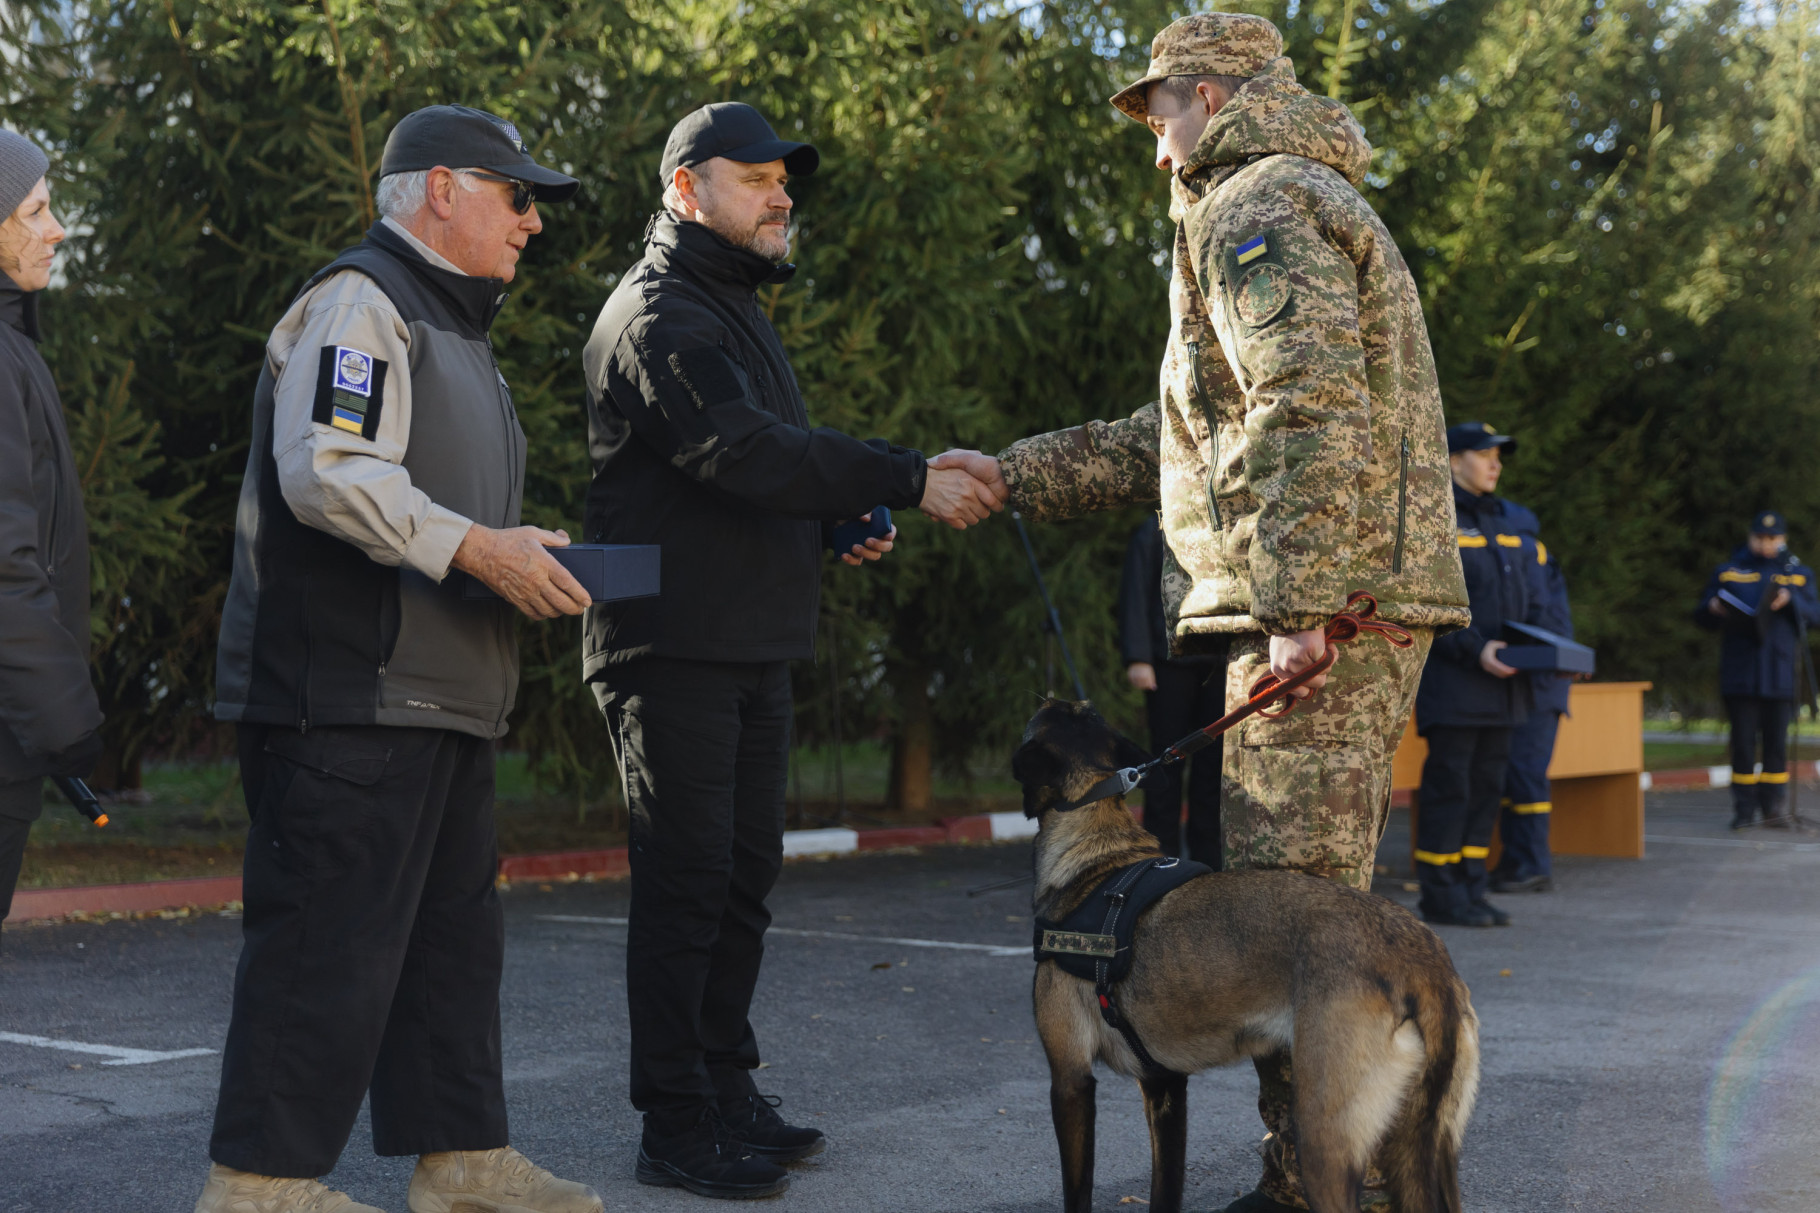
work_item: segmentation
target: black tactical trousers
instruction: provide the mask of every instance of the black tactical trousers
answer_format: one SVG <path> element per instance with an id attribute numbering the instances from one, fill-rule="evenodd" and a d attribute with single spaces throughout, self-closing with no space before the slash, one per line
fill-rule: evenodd
<path id="1" fill-rule="evenodd" d="M 35 778 L 30 780 L 0 784 L 0 921 L 4 921 L 10 911 L 13 894 L 22 865 L 23 855 L 32 826 L 42 811 L 43 778 Z"/>
<path id="2" fill-rule="evenodd" d="M 1184 855 L 1181 810 L 1185 769 L 1187 773 L 1187 856 L 1219 871 L 1222 863 L 1220 796 L 1224 746 L 1218 738 L 1186 763 L 1158 767 L 1144 782 L 1144 825 L 1158 840 L 1166 856 Z M 1225 677 L 1224 663 L 1202 664 L 1168 661 L 1154 665 L 1157 689 L 1145 695 L 1152 754 L 1224 715 Z"/>
<path id="3" fill-rule="evenodd" d="M 237 1169 L 283 1177 L 318 1177 L 333 1169 L 369 1091 L 375 1151 L 383 1156 L 497 1148 L 508 1144 L 501 1071 L 499 993 L 505 934 L 495 885 L 498 863 L 493 811 L 494 755 L 492 742 L 446 730 L 374 726 L 293 730 L 242 725 L 238 731 L 241 769 L 251 820 L 246 846 L 243 936 L 210 1153 L 213 1160 Z"/>
<path id="4" fill-rule="evenodd" d="M 1416 867 L 1421 887 L 1420 908 L 1431 913 L 1459 913 L 1469 904 L 1483 899 L 1489 887 L 1486 860 L 1499 813 L 1513 730 L 1507 727 L 1488 728 L 1432 726 L 1423 734 L 1428 746 L 1417 803 Z"/>
<path id="5" fill-rule="evenodd" d="M 630 811 L 631 896 L 626 963 L 631 1053 L 631 1101 L 657 1133 L 666 1134 L 692 1122 L 704 1105 L 754 1093 L 751 1074 L 761 1060 L 748 1013 L 760 968 L 770 915 L 764 903 L 780 871 L 792 694 L 787 662 L 725 663 L 645 657 L 608 670 L 596 686 L 612 736 Z"/>

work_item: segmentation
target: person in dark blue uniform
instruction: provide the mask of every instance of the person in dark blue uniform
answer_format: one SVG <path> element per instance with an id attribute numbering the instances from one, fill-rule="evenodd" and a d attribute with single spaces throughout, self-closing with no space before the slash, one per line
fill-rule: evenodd
<path id="1" fill-rule="evenodd" d="M 1202 654 L 1190 659 L 1172 658 L 1162 592 L 1165 541 L 1158 518 L 1153 517 L 1134 529 L 1128 544 L 1117 604 L 1119 639 L 1130 683 L 1144 693 L 1152 748 L 1155 753 L 1224 714 L 1224 662 Z M 1183 856 L 1182 803 L 1185 770 L 1188 806 L 1186 836 L 1187 856 L 1217 870 L 1221 868 L 1220 788 L 1223 763 L 1223 748 L 1217 740 L 1187 762 L 1158 768 L 1144 781 L 1144 823 L 1168 856 Z"/>
<path id="2" fill-rule="evenodd" d="M 1797 689 L 1797 663 L 1807 627 L 1820 622 L 1820 596 L 1816 592 L 1814 572 L 1787 551 L 1785 518 L 1778 512 L 1766 510 L 1754 515 L 1747 543 L 1714 570 L 1703 592 L 1694 619 L 1701 627 L 1721 632 L 1721 691 L 1729 712 L 1734 830 L 1752 825 L 1760 812 L 1763 824 L 1787 824 L 1788 767 L 1787 734 L 1793 715 Z"/>
<path id="3" fill-rule="evenodd" d="M 1547 771 L 1552 758 L 1560 718 L 1568 712 L 1571 678 L 1552 671 L 1531 672 L 1533 703 L 1529 718 L 1513 732 L 1499 830 L 1503 851 L 1490 888 L 1498 893 L 1545 892 L 1553 886 L 1549 843 L 1552 797 Z M 1503 509 L 1510 527 L 1523 539 L 1522 562 L 1529 575 L 1537 625 L 1566 638 L 1573 637 L 1573 622 L 1564 578 L 1559 563 L 1539 537 L 1539 521 L 1527 507 L 1506 500 Z"/>
<path id="4" fill-rule="evenodd" d="M 1523 540 L 1494 491 L 1501 472 L 1501 453 L 1515 453 L 1516 441 L 1479 421 L 1448 429 L 1460 553 L 1473 621 L 1467 628 L 1436 639 L 1416 699 L 1416 728 L 1429 744 L 1418 796 L 1416 852 L 1422 914 L 1429 923 L 1483 927 L 1509 924 L 1509 915 L 1489 903 L 1486 860 L 1501 801 L 1513 730 L 1527 719 L 1532 697 L 1531 682 L 1499 659 L 1505 621 L 1535 622 Z"/>

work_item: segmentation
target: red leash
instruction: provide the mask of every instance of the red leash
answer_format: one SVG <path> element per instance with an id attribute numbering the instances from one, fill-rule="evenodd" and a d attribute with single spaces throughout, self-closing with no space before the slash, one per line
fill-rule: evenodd
<path id="1" fill-rule="evenodd" d="M 1246 703 L 1165 749 L 1161 755 L 1142 766 L 1126 768 L 1095 784 L 1083 797 L 1060 808 L 1072 809 L 1133 790 L 1154 768 L 1181 762 L 1245 719 L 1257 714 L 1272 720 L 1291 713 L 1298 701 L 1292 693 L 1328 671 L 1338 659 L 1338 645 L 1356 640 L 1365 632 L 1378 635 L 1397 648 L 1408 648 L 1415 642 L 1411 634 L 1400 626 L 1375 619 L 1377 604 L 1375 597 L 1363 590 L 1350 594 L 1345 609 L 1330 619 L 1323 629 L 1326 646 L 1321 659 L 1283 680 L 1268 672 L 1254 683 Z"/>

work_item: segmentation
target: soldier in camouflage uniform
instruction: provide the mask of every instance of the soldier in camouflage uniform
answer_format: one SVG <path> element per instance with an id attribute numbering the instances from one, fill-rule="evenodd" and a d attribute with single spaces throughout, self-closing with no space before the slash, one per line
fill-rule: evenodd
<path id="1" fill-rule="evenodd" d="M 1161 167 L 1173 170 L 1171 215 L 1176 221 L 1170 328 L 1157 401 L 1123 421 L 1090 424 L 1017 442 L 997 456 L 1014 506 L 1033 518 L 1057 520 L 1128 503 L 1161 502 L 1166 541 L 1164 591 L 1175 652 L 1188 655 L 1230 637 L 1229 707 L 1267 670 L 1284 676 L 1320 658 L 1318 630 L 1360 588 L 1377 596 L 1380 617 L 1410 629 L 1417 643 L 1406 651 L 1369 636 L 1343 647 L 1318 696 L 1282 720 L 1250 718 L 1227 741 L 1222 813 L 1226 867 L 1300 869 L 1367 890 L 1389 803 L 1391 763 L 1434 635 L 1468 624 L 1440 396 L 1416 286 L 1390 234 L 1358 191 L 1371 147 L 1346 107 L 1299 87 L 1278 30 L 1263 18 L 1218 12 L 1178 20 L 1154 39 L 1149 73 L 1111 99 L 1122 112 L 1158 131 Z M 1293 1154 L 1288 1056 L 1260 1060 L 1260 1110 L 1269 1129 L 1263 1181 L 1234 1210 L 1305 1209 Z M 1184 145 L 1182 130 L 1204 121 L 1198 139 Z"/>

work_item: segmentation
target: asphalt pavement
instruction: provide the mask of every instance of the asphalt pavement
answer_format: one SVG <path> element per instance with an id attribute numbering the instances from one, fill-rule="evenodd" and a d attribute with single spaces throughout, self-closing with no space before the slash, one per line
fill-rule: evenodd
<path id="1" fill-rule="evenodd" d="M 1571 1209 L 1679 1213 L 1812 1213 L 1820 1195 L 1820 834 L 1729 833 L 1723 792 L 1652 794 L 1645 861 L 1560 859 L 1557 892 L 1500 899 L 1517 919 L 1510 929 L 1443 932 L 1483 1020 L 1484 1084 L 1461 1166 L 1467 1208 L 1488 1213 Z M 1060 1206 L 1044 1064 L 1029 1015 L 1028 887 L 968 898 L 968 887 L 1029 871 L 1027 843 L 791 863 L 773 899 L 776 924 L 753 1017 L 769 1065 L 757 1077 L 790 1117 L 823 1127 L 833 1143 L 772 1207 L 811 1211 L 1030 1211 Z M 0 1211 L 7 1213 L 188 1213 L 200 1188 L 240 924 L 228 917 L 9 928 L 0 947 Z M 504 1000 L 505 1059 L 514 1144 L 558 1173 L 597 1185 L 611 1209 L 704 1210 L 709 1202 L 633 1182 L 638 1120 L 626 1101 L 622 883 L 515 886 L 506 896 L 509 941 Z M 1191 1082 L 1189 1209 L 1219 1210 L 1257 1177 L 1255 1080 L 1249 1066 L 1199 1075 Z M 1148 1188 L 1148 1145 L 1135 1085 L 1111 1075 L 1101 1082 L 1097 1209 L 1139 1208 Z M 411 1161 L 374 1158 L 364 1117 L 330 1182 L 367 1202 L 402 1213 Z M 1392 876 L 1378 890 L 1408 905 L 1414 897 Z M 1408 844 L 1393 833 L 1385 858 Z"/>

